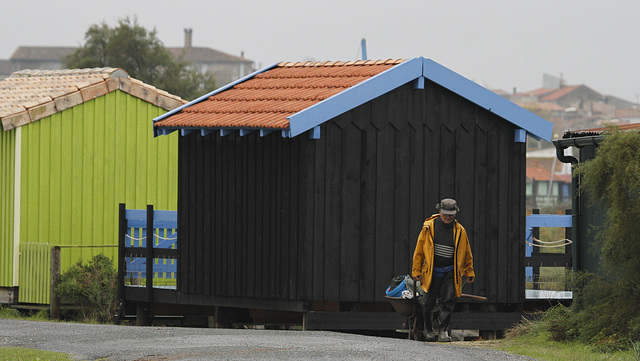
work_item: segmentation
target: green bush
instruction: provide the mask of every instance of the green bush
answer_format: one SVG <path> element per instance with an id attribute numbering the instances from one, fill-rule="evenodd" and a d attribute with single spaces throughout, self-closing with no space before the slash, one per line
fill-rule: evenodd
<path id="1" fill-rule="evenodd" d="M 62 302 L 74 304 L 80 306 L 80 314 L 83 321 L 96 322 L 111 322 L 114 314 L 116 313 L 118 303 L 117 296 L 117 272 L 112 263 L 111 259 L 101 254 L 98 254 L 86 264 L 79 262 L 71 267 L 61 275 L 56 291 L 60 297 Z"/>
<path id="2" fill-rule="evenodd" d="M 560 342 L 574 340 L 576 331 L 575 319 L 571 317 L 570 309 L 562 305 L 558 305 L 546 311 L 542 318 L 543 322 L 551 340 Z"/>
<path id="3" fill-rule="evenodd" d="M 10 308 L 6 308 L 2 307 L 4 308 L 0 308 L 0 318 L 20 318 L 21 316 L 20 312 L 16 309 Z"/>
<path id="4" fill-rule="evenodd" d="M 621 284 L 590 273 L 577 273 L 573 284 L 574 296 L 572 304 L 568 307 L 558 305 L 545 311 L 539 321 L 539 327 L 547 333 L 550 340 L 563 342 L 568 341 L 573 341 L 588 345 L 601 352 L 608 352 L 638 348 L 637 343 L 640 339 L 640 300 L 637 296 L 637 291 L 631 290 Z M 530 325 L 525 329 L 519 329 L 520 334 L 525 330 L 532 331 Z"/>

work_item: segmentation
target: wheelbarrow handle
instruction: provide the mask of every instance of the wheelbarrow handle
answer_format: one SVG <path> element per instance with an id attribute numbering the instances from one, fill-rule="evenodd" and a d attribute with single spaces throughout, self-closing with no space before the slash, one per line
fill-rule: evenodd
<path id="1" fill-rule="evenodd" d="M 462 293 L 461 296 L 462 297 L 468 298 L 479 301 L 483 302 L 487 302 L 487 297 L 473 295 Z M 461 287 L 461 290 L 467 284 L 468 278 L 465 278 Z"/>
<path id="2" fill-rule="evenodd" d="M 487 297 L 480 296 L 467 294 L 462 293 L 460 297 L 470 298 L 471 299 L 483 302 L 487 302 Z"/>

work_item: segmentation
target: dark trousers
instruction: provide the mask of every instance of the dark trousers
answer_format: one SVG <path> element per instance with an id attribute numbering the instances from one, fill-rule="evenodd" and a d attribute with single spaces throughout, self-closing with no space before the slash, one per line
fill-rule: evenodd
<path id="1" fill-rule="evenodd" d="M 423 305 L 424 327 L 425 331 L 429 331 L 434 330 L 431 313 L 439 300 L 440 303 L 440 309 L 437 317 L 438 325 L 436 332 L 448 330 L 451 314 L 454 310 L 456 297 L 455 294 L 454 275 L 454 271 L 449 271 L 441 278 L 436 276 L 434 271 L 431 283 L 430 288 L 425 297 L 425 301 Z"/>

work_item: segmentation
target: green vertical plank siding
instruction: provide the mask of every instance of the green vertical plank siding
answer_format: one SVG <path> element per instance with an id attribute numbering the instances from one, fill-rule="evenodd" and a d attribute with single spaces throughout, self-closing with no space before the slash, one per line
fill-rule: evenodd
<path id="1" fill-rule="evenodd" d="M 15 159 L 15 138 L 16 130 L 5 131 L 0 128 L 0 287 L 13 287 L 13 265 L 14 261 L 13 254 L 14 232 L 13 234 L 14 222 L 14 181 Z"/>
<path id="2" fill-rule="evenodd" d="M 49 251 L 53 245 L 94 247 L 62 247 L 61 265 L 63 272 L 74 263 L 87 261 L 97 254 L 102 253 L 115 260 L 117 253 L 117 241 L 118 203 L 126 203 L 128 208 L 145 209 L 147 204 L 153 204 L 156 209 L 177 210 L 177 134 L 156 138 L 152 137 L 152 119 L 167 111 L 120 91 L 116 91 L 22 127 L 22 145 L 21 244 L 19 301 L 27 303 L 49 303 Z M 2 237 L 2 265 L 4 271 L 5 248 Z M 0 229 L 0 236 L 4 237 L 4 231 Z"/>

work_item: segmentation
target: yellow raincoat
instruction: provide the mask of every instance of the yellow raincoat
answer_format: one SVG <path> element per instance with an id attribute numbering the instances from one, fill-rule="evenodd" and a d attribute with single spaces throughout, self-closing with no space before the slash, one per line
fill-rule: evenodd
<path id="1" fill-rule="evenodd" d="M 434 253 L 434 245 L 433 241 L 434 233 L 434 220 L 439 217 L 439 214 L 435 214 L 425 220 L 417 242 L 413 258 L 412 275 L 414 277 L 421 276 L 421 288 L 427 293 L 431 284 L 433 271 Z M 454 220 L 454 277 L 456 297 L 461 297 L 462 276 L 475 277 L 473 266 L 473 258 L 468 237 L 464 228 L 457 220 Z"/>

